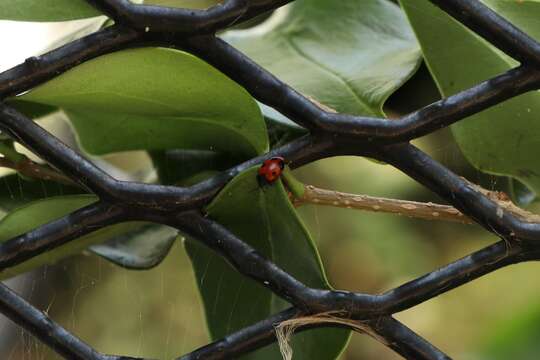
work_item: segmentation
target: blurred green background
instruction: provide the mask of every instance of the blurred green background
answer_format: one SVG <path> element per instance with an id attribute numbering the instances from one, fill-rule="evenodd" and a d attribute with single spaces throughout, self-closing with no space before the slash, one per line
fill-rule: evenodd
<path id="1" fill-rule="evenodd" d="M 101 352 L 170 360 L 209 342 L 202 306 L 189 260 L 181 243 L 177 243 L 163 263 L 149 271 L 132 271 L 120 268 L 94 255 L 82 254 L 18 278 L 23 295 L 55 320 Z M 368 213 L 354 210 L 306 205 L 298 209 L 318 245 L 330 279 L 335 288 L 370 293 L 382 292 L 429 272 L 498 240 L 477 226 L 411 219 L 393 215 Z M 505 268 L 399 314 L 397 318 L 448 354 L 457 359 L 538 359 L 540 355 L 540 283 L 534 280 L 537 263 L 527 263 Z M 421 201 L 442 202 L 436 196 L 395 169 L 362 158 L 340 157 L 316 162 L 294 172 L 303 182 L 324 188 L 354 193 Z M 422 149 L 459 174 L 489 189 L 506 189 L 506 179 L 480 173 L 469 166 L 454 143 L 448 130 L 442 130 L 414 142 Z M 438 98 L 437 91 L 423 66 L 415 77 L 388 102 L 386 111 L 393 117 L 409 112 Z M 10 335 L 11 339 L 1 359 L 44 360 L 60 358 L 31 336 L 20 330 Z M 400 359 L 394 353 L 365 335 L 355 334 L 342 360 L 365 359 Z M 142 168 L 147 158 L 139 153 L 136 158 L 124 155 L 108 158 L 113 163 L 127 169 Z M 65 125 L 56 123 L 56 131 L 65 131 Z M 540 210 L 534 203 L 530 210 Z"/>
<path id="2" fill-rule="evenodd" d="M 102 352 L 170 360 L 209 342 L 202 308 L 190 264 L 182 245 L 177 242 L 171 253 L 161 265 L 149 271 L 131 271 L 120 268 L 93 255 L 83 254 L 38 271 L 23 280 L 27 283 L 25 296 L 54 319 Z M 498 240 L 477 226 L 411 219 L 399 216 L 309 205 L 301 207 L 299 211 L 317 242 L 330 279 L 336 288 L 371 293 L 381 292 L 413 279 Z M 540 354 L 536 340 L 540 333 L 536 319 L 540 318 L 540 284 L 533 279 L 538 264 L 528 263 L 505 268 L 397 315 L 400 320 L 446 352 L 458 359 L 500 358 L 527 349 L 518 359 L 535 359 Z M 306 183 L 330 189 L 355 193 L 414 200 L 440 202 L 438 198 L 392 167 L 353 157 L 339 157 L 316 162 L 295 172 Z M 447 129 L 417 141 L 417 145 L 460 174 L 489 188 L 504 188 L 506 180 L 479 173 L 468 166 L 453 143 Z M 355 334 L 343 359 L 396 359 L 401 358 L 366 335 Z M 14 339 L 8 359 L 57 359 L 55 355 L 33 338 L 21 331 Z"/>

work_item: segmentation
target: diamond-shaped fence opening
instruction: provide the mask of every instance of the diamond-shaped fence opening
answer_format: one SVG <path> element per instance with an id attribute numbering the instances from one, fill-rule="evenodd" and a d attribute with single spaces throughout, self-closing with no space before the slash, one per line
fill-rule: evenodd
<path id="1" fill-rule="evenodd" d="M 86 0 L 113 20 L 115 24 L 6 71 L 0 75 L 0 95 L 3 99 L 26 91 L 89 59 L 118 50 L 149 44 L 182 49 L 204 60 L 240 84 L 259 101 L 272 107 L 308 130 L 309 134 L 258 157 L 237 165 L 209 181 L 190 187 L 166 186 L 120 181 L 113 178 L 23 115 L 4 103 L 0 103 L 0 130 L 27 147 L 70 179 L 99 197 L 99 201 L 1 244 L 0 249 L 0 269 L 6 269 L 103 227 L 128 220 L 150 221 L 175 227 L 199 240 L 228 260 L 243 275 L 262 284 L 293 305 L 289 309 L 181 357 L 180 359 L 232 359 L 276 341 L 276 326 L 299 320 L 292 330 L 299 331 L 315 327 L 344 326 L 365 332 L 403 356 L 412 359 L 438 359 L 449 357 L 393 318 L 392 314 L 409 308 L 507 265 L 540 258 L 540 224 L 527 221 L 511 211 L 501 208 L 495 200 L 412 145 L 408 142 L 523 93 L 540 88 L 540 44 L 476 0 L 430 0 L 436 5 L 521 64 L 514 69 L 394 121 L 377 118 L 346 115 L 327 111 L 300 94 L 260 67 L 240 52 L 215 36 L 215 32 L 291 2 L 287 0 L 230 0 L 207 10 L 192 10 L 136 6 L 125 0 Z M 200 210 L 233 177 L 249 167 L 277 154 L 289 159 L 293 167 L 323 158 L 338 155 L 361 155 L 384 161 L 402 171 L 442 197 L 487 230 L 500 237 L 501 241 L 410 282 L 379 295 L 316 289 L 306 286 L 265 258 L 222 226 L 203 216 Z M 4 285 L 0 285 L 0 311 L 68 359 L 128 359 L 125 357 L 100 354 L 30 305 Z"/>

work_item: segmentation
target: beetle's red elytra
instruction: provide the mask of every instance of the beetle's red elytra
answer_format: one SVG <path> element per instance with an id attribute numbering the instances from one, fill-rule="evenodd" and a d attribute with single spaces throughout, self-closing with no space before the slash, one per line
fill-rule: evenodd
<path id="1" fill-rule="evenodd" d="M 258 175 L 259 179 L 263 179 L 267 184 L 271 184 L 277 180 L 281 175 L 284 169 L 285 165 L 285 161 L 283 157 L 272 157 L 272 158 L 265 160 L 261 166 L 258 171 Z"/>

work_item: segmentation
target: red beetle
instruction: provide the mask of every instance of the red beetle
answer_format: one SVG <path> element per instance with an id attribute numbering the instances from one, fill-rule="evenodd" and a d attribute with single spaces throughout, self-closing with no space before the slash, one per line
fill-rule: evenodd
<path id="1" fill-rule="evenodd" d="M 260 180 L 264 180 L 267 184 L 271 184 L 277 180 L 281 175 L 284 169 L 285 165 L 285 161 L 283 157 L 272 157 L 272 158 L 265 160 L 261 166 L 258 171 L 258 177 Z"/>

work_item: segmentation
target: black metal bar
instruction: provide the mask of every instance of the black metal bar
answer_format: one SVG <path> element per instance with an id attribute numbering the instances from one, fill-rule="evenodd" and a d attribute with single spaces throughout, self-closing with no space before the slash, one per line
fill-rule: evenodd
<path id="1" fill-rule="evenodd" d="M 376 158 L 391 164 L 441 196 L 465 214 L 473 219 L 489 231 L 501 236 L 512 238 L 516 237 L 521 239 L 540 240 L 540 224 L 521 220 L 479 191 L 473 184 L 458 176 L 412 145 L 404 144 L 384 148 L 377 152 Z"/>
<path id="2" fill-rule="evenodd" d="M 372 336 L 376 339 L 407 359 L 416 360 L 447 360 L 451 358 L 410 329 L 392 317 L 383 317 L 378 319 L 368 321 L 367 323 L 373 332 Z"/>
<path id="3" fill-rule="evenodd" d="M 304 96 L 300 94 L 266 70 L 258 65 L 248 57 L 220 39 L 212 36 L 200 36 L 202 37 L 184 38 L 176 39 L 176 46 L 188 51 L 208 62 L 245 88 L 253 96 L 262 102 L 272 107 L 299 124 L 308 129 L 316 129 L 322 126 L 326 112 Z"/>
<path id="4" fill-rule="evenodd" d="M 308 314 L 338 311 L 348 314 L 351 318 L 364 320 L 393 314 L 419 304 L 429 299 L 498 269 L 522 261 L 534 260 L 540 251 L 540 244 L 530 243 L 527 252 L 523 250 L 520 242 L 501 241 L 485 248 L 396 288 L 379 295 L 357 293 L 309 288 L 260 254 L 249 245 L 239 239 L 224 227 L 194 211 L 178 214 L 175 220 L 167 216 L 162 218 L 158 215 L 146 215 L 145 220 L 160 222 L 175 227 L 201 241 L 207 246 L 221 255 L 242 274 L 256 281 L 276 294 L 290 302 L 304 313 Z"/>
<path id="5" fill-rule="evenodd" d="M 0 271 L 19 264 L 31 258 L 53 249 L 79 237 L 100 229 L 106 226 L 119 222 L 124 219 L 124 211 L 119 207 L 99 202 L 84 207 L 61 218 L 48 223 L 26 233 L 5 242 L 0 243 Z"/>
<path id="6" fill-rule="evenodd" d="M 85 61 L 107 53 L 122 49 L 136 44 L 141 38 L 141 34 L 134 30 L 126 27 L 116 25 L 104 29 L 100 31 L 69 43 L 61 47 L 41 56 L 29 58 L 25 62 L 6 71 L 0 73 L 0 100 L 10 96 L 13 96 L 28 90 L 64 72 Z"/>
<path id="7" fill-rule="evenodd" d="M 106 189 L 107 193 L 105 198 L 112 202 L 120 203 L 137 207 L 142 207 L 160 210 L 173 210 L 177 211 L 200 208 L 210 202 L 223 186 L 234 177 L 250 167 L 259 165 L 266 159 L 278 155 L 286 158 L 289 166 L 293 169 L 318 159 L 334 155 L 342 151 L 331 139 L 324 137 L 315 137 L 307 135 L 266 153 L 248 160 L 220 173 L 213 177 L 189 187 L 167 186 L 114 180 Z"/>
<path id="8" fill-rule="evenodd" d="M 510 243 L 506 241 L 501 241 L 473 253 L 443 267 L 377 296 L 372 306 L 376 309 L 375 313 L 383 315 L 396 313 L 412 307 L 443 293 L 447 292 L 459 286 L 472 281 L 484 275 L 509 265 L 528 260 L 532 260 L 536 255 L 525 258 L 521 246 L 517 243 Z"/>
<path id="9" fill-rule="evenodd" d="M 279 156 L 285 158 L 287 162 L 287 166 L 294 169 L 311 162 L 324 158 L 339 155 L 348 151 L 341 149 L 340 145 L 335 143 L 333 139 L 329 137 L 307 135 L 274 149 L 265 154 L 251 159 L 235 166 L 207 180 L 201 182 L 186 189 L 188 195 L 184 206 L 179 208 L 188 209 L 200 208 L 205 204 L 209 203 L 222 187 L 235 176 L 247 169 L 254 166 L 259 166 L 265 160 L 275 156 Z"/>
<path id="10" fill-rule="evenodd" d="M 178 358 L 177 360 L 220 360 L 233 359 L 250 352 L 276 342 L 276 336 L 275 329 L 281 322 L 302 316 L 301 312 L 295 308 L 290 308 L 257 323 L 242 329 L 225 337 Z M 363 322 L 364 332 L 406 358 L 417 360 L 445 360 L 450 358 L 445 354 L 403 324 L 391 317 L 381 317 L 376 319 Z M 320 322 L 308 325 L 299 326 L 293 330 L 295 334 L 317 328 L 328 327 L 348 327 L 340 323 Z"/>
<path id="11" fill-rule="evenodd" d="M 110 202 L 123 202 L 138 206 L 165 207 L 170 204 L 177 207 L 191 200 L 192 196 L 185 188 L 119 181 L 110 176 L 34 122 L 11 108 L 0 103 L 0 129 L 25 146 L 46 161 L 52 166 L 60 170 L 74 181 L 78 183 L 101 198 Z"/>
<path id="12" fill-rule="evenodd" d="M 446 355 L 390 316 L 488 273 L 514 263 L 540 259 L 540 224 L 527 221 L 502 208 L 474 185 L 456 175 L 407 142 L 516 96 L 540 87 L 540 44 L 476 0 L 430 0 L 435 4 L 509 55 L 521 61 L 523 65 L 394 121 L 327 112 L 262 68 L 244 55 L 213 35 L 217 31 L 288 3 L 291 0 L 229 0 L 206 10 L 192 10 L 133 4 L 127 0 L 86 0 L 116 21 L 115 25 L 73 42 L 42 56 L 28 59 L 25 63 L 0 74 L 0 100 L 26 91 L 89 59 L 114 51 L 136 46 L 151 45 L 183 48 L 202 58 L 243 86 L 255 97 L 310 130 L 310 134 L 261 156 L 246 161 L 208 180 L 187 188 L 125 182 L 114 179 L 21 114 L 0 103 L 0 128 L 77 182 L 100 197 L 100 201 L 0 245 L 0 270 L 13 266 L 83 235 L 108 225 L 127 220 L 149 220 L 177 227 L 192 235 L 223 256 L 238 270 L 296 306 L 187 355 L 180 359 L 223 359 L 239 356 L 274 341 L 274 323 L 303 314 L 337 311 L 368 326 L 371 335 L 406 358 L 417 359 L 448 359 Z M 274 155 L 284 156 L 293 168 L 323 158 L 342 154 L 368 155 L 391 164 L 440 195 L 484 227 L 505 239 L 426 275 L 379 295 L 362 294 L 309 288 L 265 258 L 222 226 L 201 215 L 198 209 L 208 203 L 227 182 L 242 171 Z M 127 358 L 101 355 L 57 325 L 4 286 L 0 284 L 0 310 L 69 359 L 91 359 L 118 360 Z"/>
<path id="13" fill-rule="evenodd" d="M 262 0 L 257 1 L 239 0 L 228 0 L 204 10 L 198 10 L 146 5 L 134 4 L 127 0 L 88 0 L 86 1 L 108 16 L 137 30 L 148 32 L 173 32 L 185 35 L 214 33 L 219 30 L 253 17 L 263 12 L 276 8 L 292 1 L 292 0 Z"/>
<path id="14" fill-rule="evenodd" d="M 290 308 L 257 323 L 242 329 L 225 337 L 178 358 L 177 360 L 218 360 L 235 359 L 242 355 L 263 347 L 276 341 L 275 332 L 275 326 L 283 321 L 291 319 L 301 314 L 300 311 L 294 308 Z"/>
<path id="15" fill-rule="evenodd" d="M 50 319 L 47 315 L 35 308 L 3 284 L 0 282 L 0 311 L 14 322 L 20 325 L 54 350 L 67 359 L 74 360 L 144 360 L 128 357 L 105 355 L 99 353 L 56 323 Z"/>
<path id="16" fill-rule="evenodd" d="M 495 105 L 527 92 L 540 88 L 540 71 L 530 67 L 521 66 L 510 70 L 491 79 L 482 82 L 475 86 L 438 101 L 403 117 L 394 121 L 383 120 L 387 126 L 378 126 L 372 129 L 371 139 L 381 138 L 385 142 L 400 142 L 409 141 L 448 126 Z M 357 132 L 369 131 L 369 126 L 361 127 Z M 338 128 L 333 130 L 337 132 Z"/>
<path id="17" fill-rule="evenodd" d="M 175 227 L 200 241 L 223 256 L 242 274 L 255 280 L 294 305 L 302 311 L 308 312 L 314 308 L 311 306 L 320 291 L 308 287 L 267 259 L 253 248 L 239 239 L 229 231 L 219 224 L 205 217 L 196 210 L 179 214 L 175 219 L 166 218 L 162 220 L 168 225 Z"/>
<path id="18" fill-rule="evenodd" d="M 241 85 L 260 101 L 274 108 L 300 125 L 312 130 L 342 135 L 356 140 L 381 141 L 387 143 L 395 143 L 407 141 L 423 136 L 511 98 L 540 87 L 540 71 L 530 67 L 518 67 L 447 98 L 436 102 L 400 119 L 392 121 L 385 119 L 328 112 L 284 83 L 243 54 L 222 40 L 211 36 L 177 39 L 177 46 L 192 53 L 208 62 Z"/>
<path id="19" fill-rule="evenodd" d="M 37 124 L 15 110 L 0 103 L 0 130 L 8 134 L 14 139 L 29 149 L 56 168 L 61 171 L 83 187 L 98 195 L 106 196 L 110 187 L 115 180 L 55 137 L 51 135 Z"/>
<path id="20" fill-rule="evenodd" d="M 339 153 L 339 148 L 330 138 L 305 136 L 275 149 L 268 153 L 246 161 L 212 178 L 188 188 L 122 181 L 116 180 L 110 176 L 34 122 L 10 107 L 0 103 L 0 129 L 17 141 L 60 170 L 82 186 L 108 202 L 128 204 L 139 207 L 144 206 L 162 209 L 189 209 L 198 208 L 208 203 L 219 190 L 231 179 L 245 169 L 260 164 L 267 158 L 278 155 L 284 157 L 291 168 L 295 168 L 311 161 Z"/>
<path id="21" fill-rule="evenodd" d="M 535 40 L 502 17 L 488 7 L 477 0 L 429 0 L 433 3 L 445 11 L 457 20 L 494 45 L 511 57 L 523 63 L 534 63 L 536 67 L 540 66 L 540 44 Z"/>

